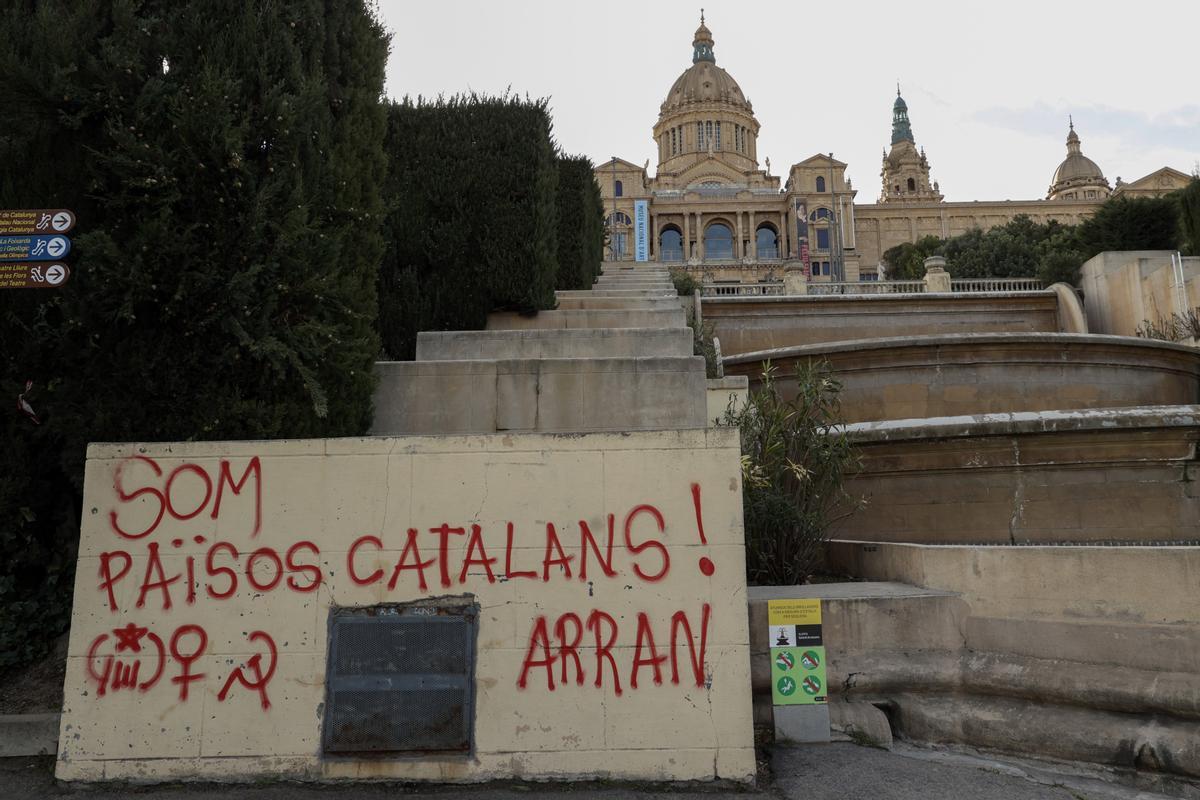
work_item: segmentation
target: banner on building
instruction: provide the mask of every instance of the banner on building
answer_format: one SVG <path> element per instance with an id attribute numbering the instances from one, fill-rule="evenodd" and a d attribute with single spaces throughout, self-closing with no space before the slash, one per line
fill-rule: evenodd
<path id="1" fill-rule="evenodd" d="M 639 262 L 645 262 L 649 260 L 649 225 L 648 200 L 635 200 L 634 205 L 635 260 Z"/>
<path id="2" fill-rule="evenodd" d="M 807 278 L 812 276 L 808 244 L 808 221 L 806 203 L 798 198 L 795 202 L 795 208 L 797 224 L 797 240 L 800 244 L 799 248 L 804 274 Z"/>

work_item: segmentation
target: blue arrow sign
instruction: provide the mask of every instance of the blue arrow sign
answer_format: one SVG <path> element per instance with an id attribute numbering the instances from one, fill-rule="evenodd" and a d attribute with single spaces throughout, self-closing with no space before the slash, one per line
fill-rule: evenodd
<path id="1" fill-rule="evenodd" d="M 26 236 L 0 236 L 0 261 L 49 261 L 61 259 L 71 251 L 71 241 L 64 235 L 28 235 Z"/>

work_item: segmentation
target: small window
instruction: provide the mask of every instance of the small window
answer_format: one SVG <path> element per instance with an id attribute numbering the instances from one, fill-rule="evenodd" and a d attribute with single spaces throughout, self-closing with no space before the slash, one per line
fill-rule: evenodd
<path id="1" fill-rule="evenodd" d="M 717 121 L 715 124 L 715 148 L 718 152 L 722 150 L 721 122 Z"/>
<path id="2" fill-rule="evenodd" d="M 818 250 L 828 250 L 829 246 L 830 238 L 829 234 L 830 232 L 828 228 L 818 228 L 816 231 L 816 245 Z"/>
<path id="3" fill-rule="evenodd" d="M 824 177 L 818 176 L 816 179 L 816 191 L 819 193 L 824 193 L 826 190 L 826 183 Z"/>
<path id="4" fill-rule="evenodd" d="M 701 121 L 697 121 L 696 126 L 696 150 L 701 151 L 706 150 L 706 146 L 704 134 L 704 123 Z"/>
<path id="5" fill-rule="evenodd" d="M 479 607 L 467 598 L 445 599 L 359 608 L 335 608 L 331 610 L 322 748 L 326 754 L 354 756 L 360 755 L 450 753 L 470 754 L 473 745 L 475 645 Z"/>
<path id="6" fill-rule="evenodd" d="M 916 184 L 914 178 L 907 178 L 907 185 L 909 192 L 916 191 Z"/>
<path id="7" fill-rule="evenodd" d="M 616 180 L 614 184 L 614 193 L 615 197 L 623 197 L 623 184 L 621 180 Z"/>

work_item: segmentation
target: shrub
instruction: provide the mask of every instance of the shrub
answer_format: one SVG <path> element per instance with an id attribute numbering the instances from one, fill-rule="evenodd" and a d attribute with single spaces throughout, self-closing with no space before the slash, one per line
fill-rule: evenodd
<path id="1" fill-rule="evenodd" d="M 556 200 L 558 235 L 558 265 L 555 285 L 556 289 L 590 289 L 600 273 L 604 241 L 602 200 L 594 176 L 594 167 L 590 159 L 581 156 L 571 157 L 560 156 L 557 161 L 558 171 L 558 186 Z"/>
<path id="2" fill-rule="evenodd" d="M 778 386 L 773 367 L 765 365 L 760 388 L 752 392 L 744 409 L 728 408 L 720 424 L 739 427 L 741 435 L 744 515 L 748 581 L 760 585 L 792 585 L 806 582 L 823 561 L 823 545 L 832 524 L 862 506 L 862 500 L 850 497 L 843 484 L 858 471 L 859 461 L 846 434 L 838 429 L 840 383 L 833 376 L 826 362 L 800 364 L 795 372 L 796 398 L 786 399 Z"/>
<path id="3" fill-rule="evenodd" d="M 701 290 L 702 282 L 696 278 L 684 269 L 678 268 L 672 268 L 669 272 L 670 277 L 674 285 L 676 292 L 681 296 L 691 296 L 697 293 Z"/>
<path id="4" fill-rule="evenodd" d="M 546 101 L 471 94 L 433 101 L 407 100 L 389 105 L 386 148 L 392 163 L 384 190 L 390 209 L 385 228 L 387 247 L 379 277 L 380 328 L 384 352 L 392 358 L 412 359 L 418 330 L 477 330 L 485 327 L 488 313 L 501 308 L 529 312 L 553 307 L 558 244 L 556 194 L 559 177 Z"/>

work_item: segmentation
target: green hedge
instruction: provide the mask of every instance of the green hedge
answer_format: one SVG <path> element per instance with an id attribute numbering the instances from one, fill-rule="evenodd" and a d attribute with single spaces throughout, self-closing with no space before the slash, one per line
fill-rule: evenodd
<path id="1" fill-rule="evenodd" d="M 68 610 L 86 442 L 358 435 L 369 427 L 377 339 L 375 281 L 382 240 L 385 109 L 380 102 L 389 43 L 364 2 L 184 0 L 169 3 L 48 0 L 10 4 L 0 15 L 0 99 L 8 123 L 0 128 L 0 208 L 68 207 L 78 212 L 70 283 L 58 290 L 5 291 L 0 299 L 0 395 L 8 411 L 0 417 L 0 617 L 0 665 L 23 661 L 63 628 Z M 10 410 L 26 379 L 35 381 L 29 401 L 40 416 L 40 426 Z"/>
<path id="2" fill-rule="evenodd" d="M 528 312 L 553 307 L 558 241 L 556 194 L 559 177 L 546 101 L 472 94 L 434 101 L 408 100 L 388 106 L 387 148 L 391 163 L 385 190 L 390 207 L 386 225 L 387 248 L 379 278 L 380 327 L 385 355 L 400 359 L 413 358 L 417 330 L 482 330 L 489 312 L 502 308 Z"/>
<path id="3" fill-rule="evenodd" d="M 558 243 L 558 265 L 556 289 L 590 289 L 599 273 L 603 254 L 604 237 L 602 201 L 599 188 L 594 177 L 594 166 L 589 158 L 581 156 L 570 157 L 564 156 L 558 159 L 559 178 L 557 195 Z"/>

